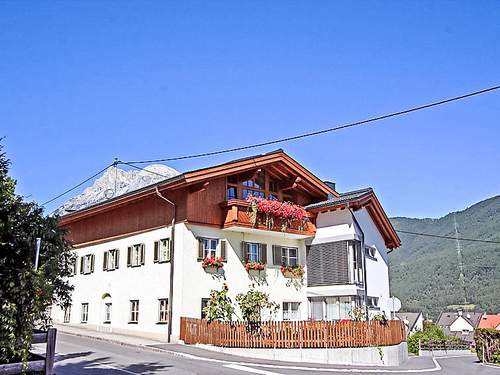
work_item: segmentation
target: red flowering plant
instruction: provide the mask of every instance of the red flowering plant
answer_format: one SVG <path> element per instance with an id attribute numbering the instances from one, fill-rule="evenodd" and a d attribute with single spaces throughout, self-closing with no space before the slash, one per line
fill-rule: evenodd
<path id="1" fill-rule="evenodd" d="M 281 267 L 281 271 L 285 277 L 298 278 L 302 278 L 304 274 L 305 273 L 304 268 L 302 265 L 288 266 L 282 265 Z"/>
<path id="2" fill-rule="evenodd" d="M 215 268 L 220 269 L 218 268 L 223 268 L 223 263 L 224 259 L 221 257 L 207 257 L 203 259 L 202 263 L 202 267 L 205 268 Z"/>
<path id="3" fill-rule="evenodd" d="M 281 230 L 285 231 L 292 226 L 292 222 L 298 222 L 299 231 L 303 229 L 308 219 L 307 217 L 307 213 L 304 207 L 290 202 L 283 202 L 273 199 L 267 199 L 250 195 L 245 199 L 250 203 L 251 215 L 251 219 L 254 226 L 257 221 L 257 214 L 262 213 L 265 217 L 265 223 L 269 230 L 274 226 L 274 219 L 280 220 L 281 224 Z"/>
<path id="4" fill-rule="evenodd" d="M 264 270 L 265 268 L 265 264 L 262 262 L 255 261 L 251 261 L 247 260 L 245 263 L 245 269 L 248 271 L 252 270 L 259 271 Z"/>

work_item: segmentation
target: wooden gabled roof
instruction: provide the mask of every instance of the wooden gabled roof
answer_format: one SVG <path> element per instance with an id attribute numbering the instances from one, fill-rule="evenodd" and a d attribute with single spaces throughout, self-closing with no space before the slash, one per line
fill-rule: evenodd
<path id="1" fill-rule="evenodd" d="M 338 209 L 351 208 L 354 210 L 361 208 L 366 208 L 372 219 L 382 235 L 388 249 L 393 249 L 401 246 L 401 241 L 398 235 L 375 194 L 372 188 L 367 188 L 359 190 L 343 193 L 324 201 L 312 204 L 306 207 L 307 211 L 314 213 L 326 212 Z"/>
<path id="2" fill-rule="evenodd" d="M 305 189 L 313 196 L 323 199 L 329 195 L 338 197 L 338 193 L 316 176 L 288 155 L 281 149 L 272 152 L 248 157 L 231 161 L 225 163 L 210 167 L 189 171 L 176 176 L 145 187 L 77 211 L 68 214 L 61 217 L 61 224 L 64 225 L 82 218 L 115 208 L 147 197 L 156 194 L 156 189 L 161 191 L 174 190 L 211 180 L 215 178 L 243 172 L 262 167 L 266 167 L 270 173 L 280 177 L 291 176 L 300 177 L 300 183 L 303 189 Z"/>

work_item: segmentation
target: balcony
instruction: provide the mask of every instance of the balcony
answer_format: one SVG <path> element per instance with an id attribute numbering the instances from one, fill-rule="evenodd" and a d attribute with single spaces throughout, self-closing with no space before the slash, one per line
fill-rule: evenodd
<path id="1" fill-rule="evenodd" d="M 309 220 L 301 227 L 299 222 L 289 222 L 285 230 L 283 230 L 283 220 L 274 217 L 272 225 L 267 225 L 265 215 L 257 212 L 257 219 L 254 225 L 252 221 L 250 204 L 244 200 L 236 199 L 232 199 L 222 203 L 223 208 L 225 209 L 225 221 L 223 225 L 224 229 L 230 231 L 244 232 L 258 234 L 263 234 L 264 230 L 266 235 L 283 236 L 294 239 L 302 239 L 315 236 L 316 228 L 312 221 L 313 217 L 308 214 Z"/>

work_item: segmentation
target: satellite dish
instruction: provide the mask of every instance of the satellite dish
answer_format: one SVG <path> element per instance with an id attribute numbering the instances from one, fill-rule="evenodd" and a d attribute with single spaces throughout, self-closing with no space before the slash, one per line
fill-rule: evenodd
<path id="1" fill-rule="evenodd" d="M 401 308 L 401 301 L 399 298 L 392 296 L 394 297 L 389 298 L 389 306 L 392 312 L 398 312 Z"/>

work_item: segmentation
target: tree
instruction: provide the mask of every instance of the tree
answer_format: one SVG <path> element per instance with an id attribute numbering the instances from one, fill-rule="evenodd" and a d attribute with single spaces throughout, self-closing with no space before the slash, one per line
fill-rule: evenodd
<path id="1" fill-rule="evenodd" d="M 70 250 L 71 248 L 64 236 L 64 230 L 59 227 L 57 217 L 45 216 L 42 208 L 33 202 L 25 202 L 23 198 L 15 193 L 16 182 L 8 174 L 10 162 L 3 151 L 3 147 L 0 143 L 0 363 L 5 363 L 21 361 L 26 362 L 28 359 L 33 329 L 37 325 L 43 329 L 49 321 L 47 310 L 53 303 L 64 307 L 70 303 L 72 290 L 66 278 L 71 275 L 74 258 Z M 42 241 L 38 270 L 34 271 L 35 243 L 38 236 Z"/>
<path id="2" fill-rule="evenodd" d="M 228 292 L 228 287 L 225 283 L 221 291 L 213 290 L 210 293 L 210 300 L 208 304 L 204 309 L 204 312 L 208 321 L 231 321 L 234 313 L 234 308 L 231 299 L 227 296 Z"/>
<path id="3" fill-rule="evenodd" d="M 253 288 L 253 287 L 246 293 L 241 293 L 236 296 L 236 301 L 237 301 L 244 320 L 248 322 L 257 322 L 262 320 L 262 313 L 264 310 L 268 310 L 272 316 L 279 308 L 279 306 L 277 303 L 269 301 L 269 295 Z"/>

